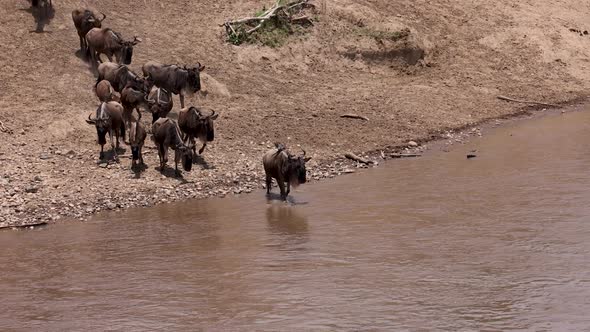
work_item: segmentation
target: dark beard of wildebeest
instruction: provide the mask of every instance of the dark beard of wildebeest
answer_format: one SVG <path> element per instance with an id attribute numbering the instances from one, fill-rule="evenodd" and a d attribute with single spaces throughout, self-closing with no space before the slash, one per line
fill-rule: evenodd
<path id="1" fill-rule="evenodd" d="M 99 64 L 98 69 L 97 68 L 98 74 L 95 87 L 100 81 L 105 80 L 109 81 L 114 90 L 120 93 L 126 86 L 133 85 L 136 89 L 149 92 L 154 84 L 153 80 L 149 77 L 142 78 L 132 71 L 125 65 L 108 62 Z"/>
<path id="2" fill-rule="evenodd" d="M 92 28 L 101 28 L 102 21 L 106 20 L 106 15 L 102 12 L 103 18 L 99 20 L 92 11 L 86 9 L 82 10 L 77 9 L 72 11 L 72 18 L 79 37 L 80 43 L 80 51 L 85 55 L 87 47 L 85 36 Z"/>
<path id="3" fill-rule="evenodd" d="M 191 106 L 191 107 L 183 109 L 179 112 L 178 119 L 179 126 L 184 135 L 183 140 L 190 141 L 193 146 L 194 152 L 196 155 L 195 139 L 198 138 L 203 144 L 198 154 L 202 154 L 205 148 L 207 143 L 214 140 L 214 120 L 219 116 L 214 111 L 209 115 L 203 115 L 199 109 Z"/>
<path id="4" fill-rule="evenodd" d="M 149 109 L 152 114 L 152 124 L 160 118 L 165 118 L 173 108 L 172 94 L 164 89 L 162 88 L 153 87 L 150 92 L 146 99 L 148 103 Z"/>
<path id="5" fill-rule="evenodd" d="M 119 33 L 117 33 L 109 28 L 92 28 L 85 36 L 88 47 L 89 59 L 90 57 L 93 69 L 97 69 L 97 62 L 103 62 L 100 58 L 100 54 L 105 54 L 111 63 L 113 54 L 119 64 L 129 64 L 132 62 L 133 46 L 142 41 L 135 36 L 132 41 L 125 41 Z"/>
<path id="6" fill-rule="evenodd" d="M 125 136 L 125 129 L 122 116 L 123 116 L 123 107 L 117 102 L 112 101 L 107 103 L 103 103 L 97 108 L 95 117 L 93 120 L 90 114 L 86 121 L 88 124 L 95 125 L 97 132 L 98 140 L 98 144 L 101 145 L 100 159 L 104 159 L 104 146 L 106 143 L 106 136 L 108 133 L 112 150 L 114 154 L 114 159 L 117 160 L 118 158 L 116 149 L 119 147 L 119 139 L 120 135 Z M 113 142 L 113 135 L 116 139 L 116 146 Z"/>
<path id="7" fill-rule="evenodd" d="M 267 196 L 270 192 L 273 178 L 276 180 L 280 190 L 281 197 L 284 201 L 289 196 L 291 184 L 295 187 L 306 182 L 306 164 L 312 157 L 306 157 L 305 149 L 302 156 L 294 156 L 287 152 L 285 146 L 279 143 L 275 143 L 276 149 L 269 150 L 263 157 L 263 164 L 266 176 Z M 288 185 L 285 191 L 285 183 Z"/>
<path id="8" fill-rule="evenodd" d="M 168 147 L 172 148 L 175 152 L 175 174 L 180 177 L 180 172 L 178 169 L 178 164 L 180 161 L 184 170 L 188 172 L 191 171 L 193 159 L 193 151 L 190 142 L 183 142 L 181 137 L 180 130 L 176 121 L 168 118 L 159 118 L 152 126 L 152 139 L 157 147 L 160 160 L 160 172 L 163 172 L 168 159 Z"/>
<path id="9" fill-rule="evenodd" d="M 186 66 L 182 68 L 175 65 L 165 65 L 152 61 L 150 61 L 142 66 L 143 75 L 146 77 L 151 76 L 156 86 L 164 89 L 180 96 L 181 108 L 184 108 L 184 96 L 186 93 L 191 94 L 195 93 L 201 89 L 200 76 L 200 72 L 206 68 L 199 63 L 198 63 L 196 67 L 187 68 Z"/>

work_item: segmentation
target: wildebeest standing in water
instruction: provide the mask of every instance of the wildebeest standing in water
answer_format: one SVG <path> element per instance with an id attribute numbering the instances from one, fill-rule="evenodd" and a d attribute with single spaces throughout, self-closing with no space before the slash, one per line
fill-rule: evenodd
<path id="1" fill-rule="evenodd" d="M 130 125 L 129 139 L 132 155 L 132 170 L 136 167 L 138 160 L 141 165 L 144 165 L 144 162 L 142 154 L 142 150 L 145 140 L 147 133 L 144 126 L 141 122 L 141 113 L 139 113 L 138 119 L 132 118 Z"/>
<path id="2" fill-rule="evenodd" d="M 97 131 L 98 142 L 101 146 L 100 159 L 104 159 L 104 146 L 106 143 L 106 136 L 108 133 L 112 150 L 114 154 L 114 160 L 118 159 L 116 150 L 119 146 L 119 136 L 125 136 L 125 127 L 123 121 L 123 107 L 118 102 L 110 101 L 112 102 L 103 103 L 97 108 L 95 117 L 93 120 L 90 113 L 86 122 L 95 126 Z M 116 146 L 113 142 L 113 135 L 116 139 Z"/>
<path id="3" fill-rule="evenodd" d="M 112 57 L 115 56 L 116 62 L 120 64 L 130 64 L 132 60 L 133 48 L 137 43 L 142 41 L 135 36 L 132 41 L 127 41 L 118 33 L 109 28 L 93 28 L 85 36 L 88 49 L 93 68 L 96 70 L 97 62 L 103 62 L 100 58 L 100 54 L 105 54 L 111 63 L 112 61 Z"/>
<path id="4" fill-rule="evenodd" d="M 143 75 L 146 77 L 151 76 L 156 86 L 164 89 L 180 96 L 181 108 L 184 108 L 184 94 L 192 95 L 201 89 L 200 78 L 200 72 L 206 68 L 199 63 L 198 63 L 196 67 L 188 68 L 186 66 L 182 68 L 175 65 L 165 65 L 152 61 L 150 61 L 142 66 Z"/>
<path id="5" fill-rule="evenodd" d="M 153 141 L 157 147 L 160 161 L 160 172 L 163 172 L 168 159 L 168 147 L 172 148 L 175 152 L 175 172 L 177 176 L 179 176 L 178 163 L 181 162 L 182 166 L 185 171 L 191 171 L 193 160 L 193 151 L 190 143 L 186 144 L 182 141 L 180 130 L 176 121 L 168 118 L 159 118 L 152 126 Z"/>
<path id="6" fill-rule="evenodd" d="M 172 94 L 165 89 L 154 86 L 151 90 L 146 100 L 147 100 L 150 112 L 152 113 L 152 124 L 160 118 L 165 118 L 173 108 Z"/>
<path id="7" fill-rule="evenodd" d="M 99 101 L 104 102 L 115 101 L 120 102 L 120 96 L 114 89 L 108 80 L 102 80 L 97 83 L 97 84 L 95 88 L 95 92 L 99 100 Z"/>
<path id="8" fill-rule="evenodd" d="M 178 118 L 178 123 L 181 130 L 184 133 L 185 141 L 188 139 L 191 143 L 194 151 L 196 148 L 195 145 L 195 139 L 197 138 L 204 144 L 199 151 L 201 155 L 205 148 L 207 143 L 214 140 L 214 121 L 219 115 L 214 111 L 208 115 L 204 115 L 198 108 L 191 106 L 192 107 L 182 109 L 179 113 Z M 196 151 L 193 152 L 196 154 Z"/>
<path id="9" fill-rule="evenodd" d="M 267 194 L 270 194 L 272 183 L 272 179 L 275 178 L 280 189 L 280 194 L 282 199 L 285 200 L 290 192 L 291 184 L 295 187 L 306 182 L 306 164 L 312 157 L 306 157 L 305 149 L 302 156 L 293 156 L 288 152 L 283 144 L 275 144 L 276 148 L 268 151 L 263 158 L 263 164 L 266 176 Z M 288 185 L 285 191 L 285 183 Z"/>
<path id="10" fill-rule="evenodd" d="M 80 49 L 83 55 L 86 51 L 87 47 L 85 36 L 91 29 L 96 28 L 101 28 L 102 21 L 106 18 L 106 15 L 102 13 L 103 17 L 102 19 L 97 18 L 94 12 L 86 9 L 82 10 L 78 9 L 72 10 L 72 18 L 79 37 L 80 43 Z"/>

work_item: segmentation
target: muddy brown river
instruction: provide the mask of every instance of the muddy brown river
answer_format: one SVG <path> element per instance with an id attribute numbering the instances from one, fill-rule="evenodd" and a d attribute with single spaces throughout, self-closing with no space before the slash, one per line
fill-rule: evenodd
<path id="1" fill-rule="evenodd" d="M 37 230 L 0 232 L 0 331 L 321 331 L 488 330 L 580 331 L 590 329 L 590 117 L 590 112 L 572 112 L 509 124 L 447 152 L 433 153 L 421 158 L 387 162 L 381 167 L 298 188 L 293 194 L 294 204 L 266 201 L 263 191 L 240 197 L 196 201 L 98 216 L 86 223 L 63 223 Z M 476 148 L 478 157 L 468 160 L 465 155 Z"/>

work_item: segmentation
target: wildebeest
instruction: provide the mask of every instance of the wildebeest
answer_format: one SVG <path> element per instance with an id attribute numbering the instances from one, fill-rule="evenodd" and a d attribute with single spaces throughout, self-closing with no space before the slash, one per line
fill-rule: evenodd
<path id="1" fill-rule="evenodd" d="M 160 118 L 165 118 L 172 109 L 173 107 L 172 94 L 163 88 L 159 88 L 154 86 L 151 90 L 146 100 L 147 100 L 150 112 L 152 113 L 152 124 Z"/>
<path id="2" fill-rule="evenodd" d="M 268 151 L 263 158 L 263 164 L 266 176 L 267 194 L 270 194 L 273 177 L 277 181 L 280 191 L 281 197 L 284 201 L 290 192 L 290 186 L 293 185 L 295 187 L 306 182 L 306 169 L 305 165 L 312 157 L 306 157 L 305 149 L 302 156 L 293 156 L 288 152 L 283 144 L 278 143 L 274 145 L 277 147 Z M 287 188 L 285 192 L 285 183 L 287 183 Z"/>
<path id="3" fill-rule="evenodd" d="M 197 138 L 204 144 L 199 151 L 201 155 L 205 148 L 207 143 L 214 140 L 214 121 L 219 115 L 214 111 L 208 115 L 204 115 L 198 108 L 191 106 L 192 107 L 185 108 L 180 111 L 178 117 L 178 124 L 185 137 L 193 144 L 193 150 L 196 155 L 195 140 Z"/>
<path id="4" fill-rule="evenodd" d="M 184 108 L 184 94 L 192 95 L 201 89 L 200 78 L 200 72 L 206 68 L 199 63 L 198 63 L 196 67 L 188 68 L 186 66 L 182 68 L 178 66 L 161 64 L 153 61 L 150 61 L 142 66 L 143 76 L 151 76 L 155 85 L 180 96 L 181 108 Z"/>
<path id="5" fill-rule="evenodd" d="M 96 84 L 103 80 L 109 81 L 115 91 L 120 92 L 128 85 L 133 85 L 142 90 L 149 91 L 153 85 L 151 78 L 142 78 L 128 68 L 126 65 L 109 62 L 99 64 L 98 69 L 98 76 Z"/>
<path id="6" fill-rule="evenodd" d="M 52 0 L 31 0 L 31 5 L 34 7 L 38 7 L 40 3 L 45 3 L 50 5 L 48 6 L 52 6 Z"/>
<path id="7" fill-rule="evenodd" d="M 125 124 L 126 128 L 129 130 L 132 119 L 132 115 L 134 108 L 141 118 L 140 107 L 144 106 L 143 107 L 148 111 L 149 107 L 147 100 L 147 92 L 143 86 L 137 86 L 131 82 L 121 91 L 121 103 L 124 109 L 123 117 Z"/>
<path id="8" fill-rule="evenodd" d="M 86 52 L 87 46 L 85 37 L 88 32 L 93 28 L 101 28 L 102 21 L 106 18 L 106 15 L 102 13 L 103 17 L 102 19 L 97 18 L 94 12 L 90 10 L 86 9 L 82 10 L 78 9 L 72 10 L 72 18 L 79 37 L 80 43 L 80 49 L 83 53 Z"/>
<path id="9" fill-rule="evenodd" d="M 141 122 L 141 114 L 140 112 L 137 119 L 133 118 L 131 121 L 129 134 L 130 138 L 129 139 L 132 155 L 132 168 L 135 168 L 137 164 L 137 160 L 142 166 L 144 163 L 142 153 L 142 149 L 144 144 L 147 133 L 144 126 Z"/>
<path id="10" fill-rule="evenodd" d="M 93 120 L 90 113 L 86 122 L 95 126 L 97 131 L 98 142 L 101 146 L 100 158 L 104 159 L 104 144 L 106 144 L 106 136 L 108 133 L 115 160 L 118 159 L 116 150 L 119 146 L 119 139 L 120 135 L 125 136 L 125 129 L 123 121 L 123 107 L 118 102 L 112 101 L 110 102 L 103 103 L 97 108 L 95 117 Z M 116 146 L 113 142 L 113 136 L 116 136 Z"/>
<path id="11" fill-rule="evenodd" d="M 105 54 L 111 63 L 114 54 L 117 63 L 122 64 L 130 64 L 132 59 L 134 45 L 142 41 L 135 36 L 132 41 L 127 41 L 118 33 L 109 28 L 92 28 L 86 35 L 85 37 L 93 68 L 96 68 L 98 62 L 103 62 L 100 58 L 100 54 Z"/>
<path id="12" fill-rule="evenodd" d="M 102 81 L 98 82 L 95 88 L 95 91 L 98 98 L 101 102 L 105 102 L 114 101 L 120 102 L 120 96 L 114 89 L 108 80 L 100 80 Z"/>
<path id="13" fill-rule="evenodd" d="M 185 171 L 190 171 L 192 167 L 193 157 L 193 150 L 189 141 L 187 145 L 182 140 L 179 127 L 176 121 L 168 118 L 161 118 L 152 124 L 152 127 L 153 140 L 158 149 L 158 151 L 160 162 L 160 171 L 163 172 L 168 159 L 168 147 L 172 148 L 175 152 L 175 171 L 177 176 L 181 174 L 178 168 L 178 163 L 182 161 L 182 166 Z"/>

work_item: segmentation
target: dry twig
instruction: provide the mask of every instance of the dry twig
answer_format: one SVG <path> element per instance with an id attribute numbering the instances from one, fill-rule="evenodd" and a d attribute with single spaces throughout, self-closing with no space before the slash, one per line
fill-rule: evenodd
<path id="1" fill-rule="evenodd" d="M 368 160 L 364 158 L 358 156 L 352 153 L 345 153 L 345 157 L 352 160 L 365 164 L 373 164 L 373 161 Z"/>
<path id="2" fill-rule="evenodd" d="M 12 130 L 10 128 L 6 127 L 2 121 L 0 121 L 0 132 L 3 132 L 11 134 L 12 132 Z"/>
<path id="3" fill-rule="evenodd" d="M 393 158 L 397 158 L 414 157 L 421 157 L 421 154 L 405 153 L 399 154 L 401 153 L 392 153 L 390 156 Z"/>
<path id="4" fill-rule="evenodd" d="M 554 104 L 540 102 L 534 101 L 530 101 L 514 99 L 509 97 L 503 96 L 499 95 L 501 96 L 497 96 L 498 99 L 513 102 L 527 104 L 543 105 L 544 106 L 559 108 L 562 106 Z"/>
<path id="5" fill-rule="evenodd" d="M 369 121 L 370 120 L 366 117 L 355 114 L 344 114 L 339 117 L 344 118 L 361 119 L 367 121 Z"/>
<path id="6" fill-rule="evenodd" d="M 307 2 L 310 0 L 297 0 L 280 6 L 279 1 L 274 5 L 259 16 L 257 17 L 248 17 L 230 21 L 226 21 L 222 26 L 225 26 L 226 32 L 229 38 L 236 41 L 238 43 L 246 36 L 250 35 L 264 26 L 265 23 L 270 19 L 276 18 L 280 15 L 285 17 L 289 23 L 296 24 L 313 24 L 312 20 L 307 16 L 292 17 L 296 14 L 299 14 L 300 11 L 295 10 L 300 7 L 302 8 L 315 8 L 315 6 Z"/>

